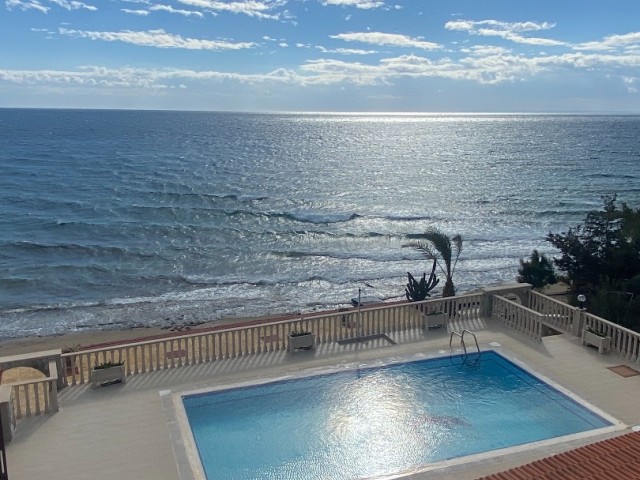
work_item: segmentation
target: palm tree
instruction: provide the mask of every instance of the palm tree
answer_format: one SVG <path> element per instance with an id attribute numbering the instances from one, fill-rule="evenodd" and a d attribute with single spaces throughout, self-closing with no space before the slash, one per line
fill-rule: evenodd
<path id="1" fill-rule="evenodd" d="M 421 235 L 421 239 L 410 242 L 404 246 L 414 248 L 422 252 L 428 259 L 436 261 L 440 269 L 445 276 L 446 280 L 442 294 L 443 297 L 448 297 L 455 296 L 455 287 L 452 279 L 458 259 L 462 250 L 462 245 L 463 241 L 461 235 L 457 234 L 451 238 L 437 228 L 429 228 Z"/>

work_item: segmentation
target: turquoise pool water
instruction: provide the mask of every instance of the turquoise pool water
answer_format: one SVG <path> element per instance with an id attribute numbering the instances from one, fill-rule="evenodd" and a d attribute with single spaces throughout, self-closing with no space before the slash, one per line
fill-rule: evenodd
<path id="1" fill-rule="evenodd" d="M 475 362 L 464 362 L 460 356 L 421 360 L 319 375 L 252 386 L 184 396 L 183 403 L 207 479 L 245 480 L 250 479 L 322 479 L 345 480 L 390 475 L 413 470 L 430 463 L 606 427 L 613 424 L 492 350 L 487 351 Z"/>

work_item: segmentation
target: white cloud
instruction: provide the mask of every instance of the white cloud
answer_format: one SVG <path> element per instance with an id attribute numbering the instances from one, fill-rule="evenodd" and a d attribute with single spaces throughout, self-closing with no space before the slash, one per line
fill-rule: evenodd
<path id="1" fill-rule="evenodd" d="M 389 83 L 398 78 L 406 77 L 421 78 L 434 77 L 473 81 L 482 84 L 496 84 L 529 78 L 542 73 L 562 68 L 591 70 L 596 68 L 617 70 L 620 66 L 634 69 L 640 67 L 640 55 L 586 55 L 578 53 L 571 54 L 527 57 L 523 55 L 508 54 L 504 51 L 486 56 L 469 56 L 456 61 L 449 58 L 443 58 L 436 61 L 416 55 L 406 55 L 381 60 L 377 65 L 369 65 L 358 62 L 347 62 L 330 59 L 322 59 L 310 61 L 300 67 L 300 71 L 306 74 L 305 83 L 324 83 L 349 82 L 359 84 L 382 84 Z"/>
<path id="2" fill-rule="evenodd" d="M 229 79 L 242 80 L 246 78 L 241 75 L 218 72 L 200 72 L 189 70 L 158 70 L 134 68 L 126 68 L 112 69 L 95 66 L 87 66 L 74 70 L 59 70 L 17 71 L 0 70 L 0 80 L 16 83 L 33 85 L 38 84 L 47 84 L 51 85 L 60 84 L 93 87 L 146 88 L 168 88 L 172 86 L 184 88 L 184 81 L 221 80 Z"/>
<path id="3" fill-rule="evenodd" d="M 225 2 L 218 0 L 176 0 L 180 3 L 187 5 L 217 12 L 224 12 L 238 14 L 243 14 L 252 17 L 277 20 L 282 17 L 282 13 L 270 13 L 274 10 L 286 5 L 286 0 L 268 0 L 262 1 L 254 0 Z"/>
<path id="4" fill-rule="evenodd" d="M 470 56 L 457 60 L 446 58 L 433 60 L 417 55 L 404 55 L 382 59 L 376 63 L 349 62 L 333 59 L 319 59 L 309 60 L 295 69 L 280 68 L 267 73 L 241 74 L 230 72 L 165 69 L 159 70 L 128 68 L 110 69 L 92 66 L 70 71 L 36 70 L 0 70 L 0 80 L 17 84 L 42 85 L 81 85 L 87 87 L 148 88 L 190 88 L 203 82 L 235 81 L 248 84 L 270 82 L 293 84 L 304 86 L 341 84 L 370 85 L 386 85 L 402 78 L 429 78 L 433 77 L 468 81 L 484 84 L 496 84 L 526 79 L 543 73 L 560 69 L 582 69 L 591 70 L 599 68 L 616 72 L 623 66 L 635 72 L 640 66 L 640 55 L 612 55 L 573 53 L 562 55 L 544 55 L 532 57 L 510 54 L 502 51 L 484 56 L 475 55 L 473 50 Z M 611 76 L 621 79 L 631 94 L 636 91 L 637 77 L 617 73 Z"/>
<path id="5" fill-rule="evenodd" d="M 322 0 L 322 5 L 326 6 L 330 5 L 345 6 L 354 7 L 360 9 L 372 9 L 379 8 L 385 6 L 384 1 L 366 0 Z"/>
<path id="6" fill-rule="evenodd" d="M 361 32 L 359 33 L 347 33 L 329 36 L 332 38 L 347 41 L 352 41 L 371 44 L 399 47 L 420 48 L 418 49 L 435 50 L 443 47 L 438 44 L 422 40 L 419 38 L 413 38 L 405 35 L 376 32 Z"/>
<path id="7" fill-rule="evenodd" d="M 252 42 L 244 42 L 234 43 L 218 40 L 208 40 L 188 38 L 184 38 L 180 36 L 167 33 L 163 29 L 144 31 L 133 31 L 127 30 L 116 32 L 106 32 L 74 30 L 63 28 L 59 28 L 59 34 L 76 38 L 87 38 L 92 40 L 96 40 L 112 42 L 122 42 L 136 45 L 160 48 L 176 48 L 194 50 L 236 50 L 252 48 L 258 45 Z"/>
<path id="8" fill-rule="evenodd" d="M 561 41 L 551 39 L 535 37 L 525 37 L 520 34 L 526 32 L 548 30 L 554 28 L 555 24 L 545 22 L 541 23 L 529 22 L 505 22 L 494 20 L 471 21 L 469 20 L 456 20 L 445 23 L 445 29 L 456 31 L 464 31 L 472 35 L 487 36 L 496 36 L 516 43 L 543 46 L 562 46 L 567 44 Z"/>
<path id="9" fill-rule="evenodd" d="M 50 5 L 54 5 L 69 11 L 83 9 L 92 11 L 96 11 L 97 7 L 74 0 L 5 0 L 5 4 L 8 10 L 16 9 L 25 10 L 36 10 L 47 14 L 51 9 Z"/>
<path id="10" fill-rule="evenodd" d="M 21 0 L 6 0 L 5 4 L 8 10 L 19 9 L 24 11 L 29 10 L 35 10 L 39 11 L 43 13 L 47 13 L 50 9 L 50 7 L 46 7 L 41 4 L 38 0 L 29 0 L 25 1 Z"/>
<path id="11" fill-rule="evenodd" d="M 354 62 L 347 62 L 330 59 L 309 60 L 305 65 L 301 66 L 301 71 L 306 74 L 305 81 L 306 84 L 329 84 L 346 82 L 358 85 L 370 85 L 378 83 L 382 80 L 378 66 Z"/>
<path id="12" fill-rule="evenodd" d="M 343 55 L 367 55 L 379 53 L 377 50 L 347 49 L 345 48 L 329 49 L 322 46 L 316 46 L 314 47 L 323 53 L 333 53 Z M 297 46 L 302 46 L 301 44 Z"/>
<path id="13" fill-rule="evenodd" d="M 445 29 L 454 30 L 466 31 L 470 33 L 477 33 L 482 30 L 488 30 L 501 31 L 515 33 L 520 33 L 528 31 L 534 31 L 547 30 L 555 27 L 555 25 L 547 22 L 540 23 L 530 22 L 515 22 L 511 23 L 493 20 L 474 21 L 466 20 L 449 21 L 445 25 Z"/>
<path id="14" fill-rule="evenodd" d="M 638 80 L 638 78 L 634 77 L 623 77 L 622 79 L 624 84 L 627 86 L 627 92 L 631 94 L 637 94 L 638 90 L 635 85 Z"/>
<path id="15" fill-rule="evenodd" d="M 165 11 L 165 12 L 177 14 L 188 17 L 191 16 L 196 16 L 200 18 L 204 18 L 204 14 L 202 12 L 190 10 L 176 9 L 168 5 L 159 4 L 149 7 L 149 11 Z"/>
<path id="16" fill-rule="evenodd" d="M 474 46 L 468 47 L 460 49 L 460 52 L 476 56 L 502 55 L 511 53 L 511 50 L 501 47 L 497 46 L 485 45 L 476 45 Z"/>
<path id="17" fill-rule="evenodd" d="M 600 41 L 587 42 L 575 45 L 572 47 L 576 50 L 610 51 L 618 49 L 621 47 L 630 48 L 640 48 L 640 32 L 634 32 L 620 35 L 613 35 L 606 37 Z"/>
<path id="18" fill-rule="evenodd" d="M 447 57 L 436 60 L 413 54 L 387 58 L 371 63 L 324 58 L 309 60 L 295 68 L 279 68 L 267 73 L 242 74 L 231 72 L 166 69 L 159 70 L 130 68 L 110 69 L 93 66 L 68 71 L 40 70 L 0 70 L 0 80 L 19 84 L 42 85 L 80 85 L 84 87 L 135 88 L 161 89 L 166 88 L 192 88 L 198 85 L 226 81 L 253 84 L 272 82 L 304 86 L 342 84 L 369 85 L 380 85 L 391 84 L 401 78 L 441 78 L 473 82 L 481 84 L 496 84 L 527 79 L 544 73 L 577 70 L 598 71 L 622 82 L 629 93 L 637 93 L 638 77 L 634 74 L 640 67 L 640 54 L 624 52 L 619 54 L 572 52 L 560 55 L 546 55 L 528 56 L 513 53 L 505 49 L 486 46 L 477 46 L 464 49 L 467 56 L 457 59 Z M 167 48 L 199 48 L 220 49 L 220 44 L 210 45 L 207 41 L 186 39 L 159 31 L 143 32 L 80 32 L 66 29 L 62 34 L 109 41 L 125 41 L 135 44 L 159 46 Z M 320 48 L 305 44 L 296 44 L 300 48 Z M 360 52 L 343 52 L 355 54 Z"/>
<path id="19" fill-rule="evenodd" d="M 72 0 L 49 0 L 50 2 L 59 6 L 64 9 L 71 11 L 72 10 L 85 9 L 95 11 L 98 9 L 94 6 L 88 5 L 84 3 L 78 1 Z"/>
<path id="20" fill-rule="evenodd" d="M 150 12 L 147 10 L 139 10 L 125 9 L 121 9 L 122 12 L 129 14 L 140 16 L 148 16 Z"/>

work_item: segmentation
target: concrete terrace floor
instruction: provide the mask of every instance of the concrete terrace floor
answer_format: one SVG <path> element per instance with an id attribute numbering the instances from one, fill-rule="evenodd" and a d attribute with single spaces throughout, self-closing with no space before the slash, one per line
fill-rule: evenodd
<path id="1" fill-rule="evenodd" d="M 60 392 L 60 412 L 18 422 L 16 439 L 7 446 L 8 471 L 10 480 L 96 480 L 129 479 L 188 480 L 183 467 L 186 460 L 184 449 L 178 443 L 175 456 L 171 435 L 177 428 L 168 412 L 166 391 L 177 392 L 268 377 L 282 376 L 303 370 L 349 364 L 356 364 L 420 353 L 449 352 L 449 334 L 444 328 L 427 332 L 419 331 L 402 332 L 391 336 L 399 345 L 391 345 L 383 340 L 373 340 L 366 344 L 322 345 L 313 351 L 295 353 L 273 352 L 129 377 L 126 384 L 109 386 L 93 390 L 86 386 L 68 387 Z M 540 344 L 498 323 L 478 321 L 472 323 L 452 325 L 454 330 L 470 329 L 476 333 L 481 349 L 491 348 L 489 344 L 495 341 L 501 345 L 497 350 L 524 363 L 531 369 L 557 383 L 622 422 L 627 427 L 618 431 L 509 454 L 501 454 L 463 464 L 444 462 L 432 470 L 405 477 L 413 479 L 474 479 L 605 438 L 628 432 L 630 427 L 640 424 L 640 376 L 624 378 L 606 367 L 624 365 L 640 370 L 637 366 L 614 354 L 600 355 L 595 349 L 583 347 L 579 338 L 566 335 L 546 336 Z"/>

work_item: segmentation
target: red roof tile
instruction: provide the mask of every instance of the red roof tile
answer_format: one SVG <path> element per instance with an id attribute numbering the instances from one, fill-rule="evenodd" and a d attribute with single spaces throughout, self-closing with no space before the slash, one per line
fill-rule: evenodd
<path id="1" fill-rule="evenodd" d="M 585 480 L 591 479 L 604 480 L 608 479 L 617 480 L 640 480 L 640 432 L 633 432 L 562 453 L 522 466 L 499 473 L 483 477 L 477 480 Z"/>

